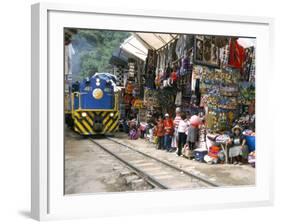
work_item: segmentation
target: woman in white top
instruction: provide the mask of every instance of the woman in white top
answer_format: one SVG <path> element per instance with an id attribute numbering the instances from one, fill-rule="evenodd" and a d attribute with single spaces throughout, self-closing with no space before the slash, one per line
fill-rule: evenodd
<path id="1" fill-rule="evenodd" d="M 186 144 L 186 140 L 187 136 L 186 133 L 188 129 L 188 120 L 186 119 L 186 115 L 185 113 L 181 113 L 181 120 L 179 121 L 178 128 L 178 148 L 177 155 L 180 156 L 182 155 L 182 149 L 185 144 Z"/>
<path id="2" fill-rule="evenodd" d="M 177 131 L 179 122 L 181 119 L 181 110 L 178 106 L 176 109 L 176 115 L 173 122 L 174 126 L 174 134 L 172 140 L 172 148 L 177 148 L 178 146 L 178 129 Z"/>

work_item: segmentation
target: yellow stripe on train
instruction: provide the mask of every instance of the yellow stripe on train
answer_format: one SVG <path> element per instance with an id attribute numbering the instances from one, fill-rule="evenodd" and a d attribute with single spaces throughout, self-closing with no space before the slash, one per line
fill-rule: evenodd
<path id="1" fill-rule="evenodd" d="M 74 111 L 72 115 L 73 115 L 74 123 L 74 130 L 79 133 L 83 135 L 90 135 L 101 134 L 112 133 L 117 131 L 119 127 L 119 123 L 120 113 L 117 111 L 83 111 L 79 110 L 81 111 Z M 102 125 L 102 129 L 98 131 L 95 128 L 95 119 L 98 119 L 96 118 L 103 120 L 101 121 Z M 112 113 L 114 114 L 112 117 Z"/>

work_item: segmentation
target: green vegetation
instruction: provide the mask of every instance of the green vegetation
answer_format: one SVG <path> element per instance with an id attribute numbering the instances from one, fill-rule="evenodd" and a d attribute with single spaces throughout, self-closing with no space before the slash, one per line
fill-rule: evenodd
<path id="1" fill-rule="evenodd" d="M 113 52 L 120 46 L 120 45 L 126 38 L 130 36 L 129 32 L 106 31 L 100 30 L 78 29 L 76 34 L 73 35 L 71 39 L 76 53 L 73 59 L 73 66 L 74 70 L 80 78 L 86 77 L 91 75 L 97 72 L 110 72 L 112 67 L 108 64 Z"/>

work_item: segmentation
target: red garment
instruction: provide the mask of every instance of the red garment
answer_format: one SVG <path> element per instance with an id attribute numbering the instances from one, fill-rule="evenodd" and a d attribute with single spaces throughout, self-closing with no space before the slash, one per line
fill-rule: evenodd
<path id="1" fill-rule="evenodd" d="M 245 59 L 245 51 L 243 47 L 239 45 L 236 39 L 231 39 L 230 42 L 229 60 L 229 65 L 234 67 L 237 68 L 241 69 L 244 61 Z"/>
<path id="2" fill-rule="evenodd" d="M 164 120 L 164 124 L 165 134 L 172 135 L 173 133 L 173 120 L 169 118 Z"/>
<path id="3" fill-rule="evenodd" d="M 171 73 L 171 79 L 174 81 L 178 80 L 177 79 L 177 75 L 175 71 Z"/>
<path id="4" fill-rule="evenodd" d="M 131 95 L 127 95 L 127 93 L 124 97 L 124 100 L 125 104 L 130 104 L 133 98 Z"/>
<path id="5" fill-rule="evenodd" d="M 157 137 L 161 137 L 164 136 L 165 131 L 164 128 L 164 122 L 163 121 L 159 121 L 157 122 L 156 131 L 156 135 Z"/>

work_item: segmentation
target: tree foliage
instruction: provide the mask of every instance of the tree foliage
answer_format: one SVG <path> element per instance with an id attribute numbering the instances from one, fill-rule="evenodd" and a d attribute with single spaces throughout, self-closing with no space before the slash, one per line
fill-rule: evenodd
<path id="1" fill-rule="evenodd" d="M 92 75 L 96 72 L 109 72 L 110 66 L 109 61 L 113 53 L 127 37 L 129 37 L 130 33 L 126 32 L 112 31 L 98 30 L 82 29 L 78 29 L 76 34 L 72 36 L 72 43 L 75 50 L 74 63 L 74 70 L 78 73 L 79 78 L 86 77 Z"/>

